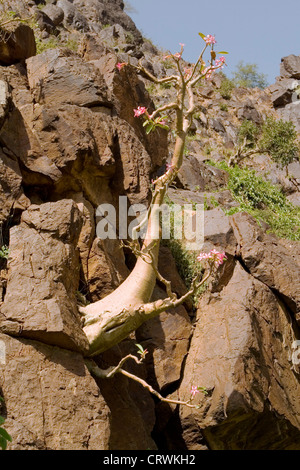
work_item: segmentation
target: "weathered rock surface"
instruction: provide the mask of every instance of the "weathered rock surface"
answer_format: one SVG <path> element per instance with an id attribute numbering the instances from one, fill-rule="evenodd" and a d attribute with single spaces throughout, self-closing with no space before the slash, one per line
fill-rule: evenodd
<path id="1" fill-rule="evenodd" d="M 232 277 L 220 293 L 206 294 L 199 304 L 197 322 L 184 372 L 184 377 L 180 387 L 180 399 L 188 399 L 192 385 L 206 386 L 208 392 L 207 396 L 197 394 L 193 402 L 200 405 L 200 410 L 181 409 L 180 418 L 187 448 L 191 450 L 199 449 L 203 436 L 210 449 L 230 449 L 234 450 L 259 449 L 300 449 L 300 434 L 299 383 L 292 364 L 290 346 L 297 336 L 297 330 L 293 326 L 288 312 L 282 303 L 265 284 L 253 278 L 237 262 Z"/>
<path id="2" fill-rule="evenodd" d="M 108 104 L 109 100 L 107 96 L 107 91 L 104 80 L 94 67 L 81 61 L 76 55 L 68 57 L 58 49 L 51 49 L 27 60 L 27 66 L 28 80 L 32 93 L 35 93 L 35 101 L 44 104 L 50 104 L 54 102 L 58 105 L 65 103 L 74 105 L 90 107 L 95 106 L 104 106 Z"/>
<path id="3" fill-rule="evenodd" d="M 265 284 L 279 295 L 294 314 L 296 319 L 300 324 L 300 268 L 299 259 L 293 257 L 290 249 L 283 247 L 276 237 L 263 233 L 257 223 L 252 217 L 245 213 L 239 213 L 232 216 L 231 221 L 238 244 L 237 255 L 241 257 L 246 267 L 253 276 Z"/>
<path id="4" fill-rule="evenodd" d="M 0 362 L 0 385 L 1 395 L 5 397 L 5 408 L 1 407 L 1 414 L 6 416 L 5 428 L 13 437 L 13 441 L 8 447 L 13 450 L 104 450 L 108 448 L 110 437 L 109 409 L 98 387 L 86 368 L 81 354 L 46 345 L 40 342 L 14 338 L 0 333 L 0 343 L 1 351 L 5 351 Z"/>
<path id="5" fill-rule="evenodd" d="M 203 163 L 193 156 L 187 156 L 184 160 L 183 164 L 179 172 L 177 177 L 179 184 L 178 186 L 188 190 L 197 190 L 202 192 L 207 191 L 215 191 L 227 185 L 228 179 L 228 173 L 215 167 Z"/>
<path id="6" fill-rule="evenodd" d="M 79 261 L 76 247 L 82 221 L 77 207 L 73 201 L 67 200 L 62 200 L 55 203 L 47 203 L 39 206 L 33 205 L 23 213 L 21 224 L 11 229 L 10 248 L 9 273 L 6 296 L 0 312 L 0 327 L 3 332 L 16 336 L 21 336 L 34 339 L 68 349 L 83 351 L 88 350 L 88 342 L 82 330 L 75 295 L 79 282 Z"/>
<path id="7" fill-rule="evenodd" d="M 11 212 L 16 202 L 21 196 L 23 192 L 22 187 L 21 189 L 22 178 L 18 162 L 14 159 L 10 158 L 6 155 L 0 149 L 0 202 L 1 206 L 0 219 L 0 225 L 7 219 Z"/>
<path id="8" fill-rule="evenodd" d="M 292 54 L 291 55 L 284 57 L 281 59 L 280 70 L 280 75 L 284 77 L 294 78 L 296 79 L 300 79 L 300 57 Z"/>

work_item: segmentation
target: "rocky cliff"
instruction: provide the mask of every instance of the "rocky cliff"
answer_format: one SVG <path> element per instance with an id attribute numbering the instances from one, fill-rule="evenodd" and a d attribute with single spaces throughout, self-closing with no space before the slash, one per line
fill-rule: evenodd
<path id="1" fill-rule="evenodd" d="M 300 57 L 285 57 L 277 83 L 265 90 L 236 88 L 225 99 L 220 75 L 197 91 L 200 109 L 195 117 L 184 164 L 169 197 L 171 202 L 205 203 L 205 248 L 225 249 L 228 258 L 217 277 L 200 297 L 197 307 L 189 302 L 144 324 L 129 338 L 96 358 L 99 365 L 107 367 L 117 363 L 123 355 L 136 352 L 135 342 L 141 343 L 149 351 L 144 365 L 128 365 L 129 370 L 145 379 L 165 397 L 187 400 L 193 385 L 206 386 L 207 395 L 197 394 L 195 401 L 200 409 L 189 409 L 158 402 L 138 384 L 120 375 L 106 380 L 93 378 L 83 362 L 88 343 L 81 326 L 77 305 L 98 300 L 114 290 L 127 276 L 132 268 L 132 257 L 117 241 L 97 239 L 95 210 L 102 202 L 117 205 L 119 195 L 125 196 L 129 204 L 150 202 L 150 179 L 163 170 L 174 141 L 162 130 L 146 135 L 140 121 L 134 118 L 132 109 L 140 105 L 151 107 L 168 99 L 171 90 L 154 88 L 131 69 L 116 70 L 117 62 L 142 60 L 157 77 L 169 72 L 169 66 L 152 43 L 144 39 L 124 10 L 123 0 L 38 0 L 25 2 L 8 0 L 5 5 L 24 18 L 35 18 L 34 24 L 13 23 L 0 41 L 0 246 L 9 248 L 9 255 L 0 257 L 0 394 L 4 399 L 0 414 L 6 418 L 5 427 L 12 437 L 11 449 L 96 449 L 100 450 L 173 449 L 300 449 L 299 367 L 300 271 L 299 225 L 295 223 L 286 238 L 275 233 L 269 219 L 263 220 L 269 209 L 265 205 L 257 218 L 254 212 L 244 210 L 230 185 L 230 174 L 222 164 L 237 144 L 238 128 L 244 119 L 259 123 L 268 115 L 290 119 L 297 124 L 298 99 L 295 92 L 300 74 Z M 278 168 L 269 156 L 262 154 L 245 161 L 246 169 L 261 177 L 267 184 L 278 184 L 283 198 L 299 205 L 300 164 L 297 160 L 288 166 L 288 171 Z M 179 296 L 186 292 L 185 280 L 180 277 L 185 260 L 166 246 L 161 246 L 160 270 L 171 282 Z M 153 297 L 165 296 L 162 285 L 157 285 Z M 295 206 L 290 205 L 288 211 L 291 220 Z"/>

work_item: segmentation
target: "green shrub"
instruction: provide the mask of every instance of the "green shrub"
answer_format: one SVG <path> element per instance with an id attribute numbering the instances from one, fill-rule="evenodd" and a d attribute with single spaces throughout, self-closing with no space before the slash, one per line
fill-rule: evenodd
<path id="1" fill-rule="evenodd" d="M 256 153 L 265 153 L 269 155 L 276 164 L 282 168 L 285 167 L 294 160 L 298 158 L 299 152 L 299 146 L 296 129 L 293 123 L 289 121 L 285 121 L 281 119 L 277 120 L 273 117 L 269 116 L 265 120 L 261 126 L 257 126 L 253 121 L 248 120 L 244 120 L 238 131 L 238 145 L 240 145 L 240 158 Z M 254 152 L 250 152 L 252 148 Z"/>
<path id="2" fill-rule="evenodd" d="M 257 87 L 263 89 L 268 86 L 267 78 L 265 74 L 259 73 L 258 70 L 257 64 L 249 64 L 251 63 L 245 64 L 242 60 L 236 65 L 236 70 L 233 74 L 233 78 L 232 80 L 235 86 L 250 88 Z"/>
<path id="3" fill-rule="evenodd" d="M 197 277 L 201 279 L 202 274 L 202 270 L 201 265 L 196 259 L 199 253 L 190 250 L 186 250 L 184 246 L 180 240 L 174 238 L 174 212 L 170 210 L 171 218 L 171 228 L 170 239 L 163 239 L 162 244 L 170 249 L 175 261 L 178 272 L 180 276 L 184 282 L 187 288 L 190 289 L 194 278 Z M 206 288 L 206 284 L 203 284 L 197 291 L 192 298 L 193 304 L 195 308 L 200 295 Z M 164 202 L 170 206 L 170 209 L 174 204 L 167 195 Z"/>
<path id="4" fill-rule="evenodd" d="M 10 436 L 4 428 L 2 428 L 3 423 L 4 425 L 5 420 L 1 415 L 0 418 L 0 446 L 2 450 L 6 450 L 8 441 L 11 442 L 12 440 L 11 436 Z M 0 395 L 0 401 L 3 401 L 3 399 Z"/>
<path id="5" fill-rule="evenodd" d="M 297 141 L 297 133 L 294 125 L 291 121 L 276 120 L 272 117 L 267 117 L 262 127 L 262 135 L 259 143 L 260 147 L 267 150 L 274 161 L 282 167 L 286 166 L 299 156 L 299 145 Z"/>
<path id="6" fill-rule="evenodd" d="M 228 111 L 228 107 L 227 104 L 224 103 L 220 103 L 219 106 L 221 111 L 225 111 L 226 112 Z"/>
<path id="7" fill-rule="evenodd" d="M 264 220 L 270 227 L 270 232 L 275 233 L 278 237 L 294 240 L 300 240 L 300 207 L 293 206 L 286 198 L 280 188 L 263 179 L 261 176 L 256 175 L 254 170 L 244 169 L 237 167 L 228 167 L 225 162 L 218 163 L 214 162 L 209 163 L 229 172 L 229 177 L 228 188 L 231 192 L 235 200 L 239 202 L 240 206 L 231 209 L 226 213 L 229 215 L 239 211 L 245 211 L 254 217 L 259 221 Z"/>
<path id="8" fill-rule="evenodd" d="M 235 87 L 235 86 L 232 80 L 231 80 L 224 75 L 223 76 L 222 81 L 220 86 L 219 91 L 223 99 L 229 100 L 231 97 L 232 92 Z"/>
<path id="9" fill-rule="evenodd" d="M 248 120 L 244 120 L 240 127 L 238 131 L 238 141 L 239 143 L 243 143 L 246 138 L 246 140 L 248 145 L 250 145 L 254 146 L 260 132 L 260 130 L 258 126 L 252 121 Z"/>
<path id="10" fill-rule="evenodd" d="M 7 259 L 8 259 L 9 255 L 9 250 L 8 246 L 4 245 L 0 248 L 0 258 Z"/>

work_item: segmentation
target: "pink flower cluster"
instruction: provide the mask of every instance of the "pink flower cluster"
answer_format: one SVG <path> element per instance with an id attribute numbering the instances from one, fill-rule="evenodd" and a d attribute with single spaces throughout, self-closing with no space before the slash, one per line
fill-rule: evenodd
<path id="1" fill-rule="evenodd" d="M 123 63 L 117 63 L 116 67 L 117 67 L 119 71 L 126 65 L 127 65 L 125 62 Z"/>
<path id="2" fill-rule="evenodd" d="M 215 61 L 215 67 L 222 68 L 223 68 L 223 66 L 225 63 L 225 58 L 226 57 L 222 56 L 220 58 Z"/>
<path id="3" fill-rule="evenodd" d="M 210 35 L 208 35 L 204 37 L 204 41 L 205 41 L 207 45 L 212 45 L 216 43 L 215 36 L 208 34 Z"/>
<path id="4" fill-rule="evenodd" d="M 192 386 L 191 389 L 190 393 L 191 393 L 192 398 L 194 398 L 197 393 L 199 393 L 198 387 L 196 386 Z"/>
<path id="5" fill-rule="evenodd" d="M 223 264 L 224 260 L 228 259 L 227 258 L 225 254 L 225 252 L 218 252 L 218 251 L 214 249 L 207 253 L 200 253 L 197 258 L 198 261 L 206 260 L 213 261 L 216 266 L 219 266 Z"/>
<path id="6" fill-rule="evenodd" d="M 138 108 L 136 109 L 134 109 L 134 117 L 138 117 L 146 113 L 147 112 L 147 108 L 145 107 L 138 106 Z"/>

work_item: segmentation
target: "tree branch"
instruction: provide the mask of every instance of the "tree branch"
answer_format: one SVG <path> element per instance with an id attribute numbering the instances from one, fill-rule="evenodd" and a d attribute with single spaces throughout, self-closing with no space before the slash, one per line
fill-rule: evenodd
<path id="1" fill-rule="evenodd" d="M 122 366 L 127 360 L 132 359 L 138 364 L 141 364 L 143 358 L 141 354 L 141 359 L 139 359 L 135 356 L 130 354 L 123 358 L 116 367 L 111 367 L 107 369 L 102 369 L 92 360 L 85 360 L 86 365 L 91 374 L 101 379 L 106 378 L 112 378 L 115 374 L 119 373 L 131 379 L 140 384 L 145 388 L 152 394 L 157 397 L 160 401 L 172 404 L 183 405 L 192 408 L 198 408 L 198 406 L 190 403 L 190 400 L 185 402 L 178 400 L 169 399 L 164 397 L 158 392 L 149 384 L 144 380 L 137 376 L 123 369 L 122 370 Z"/>

